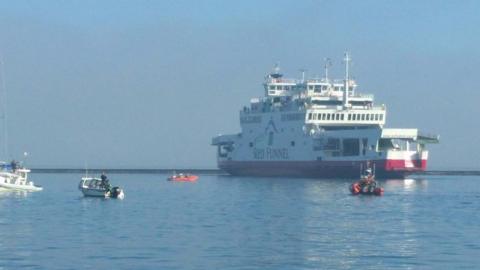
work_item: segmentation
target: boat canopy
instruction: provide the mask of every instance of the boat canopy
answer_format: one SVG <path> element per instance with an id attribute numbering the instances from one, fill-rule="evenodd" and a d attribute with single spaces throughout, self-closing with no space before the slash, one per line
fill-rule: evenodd
<path id="1" fill-rule="evenodd" d="M 5 170 L 12 170 L 12 167 L 10 163 L 6 164 L 8 163 L 1 162 L 3 163 L 0 163 L 0 169 Z"/>
<path id="2" fill-rule="evenodd" d="M 384 128 L 386 129 L 382 129 L 381 139 L 398 139 L 409 140 L 417 142 L 422 144 L 431 143 L 439 143 L 439 136 L 437 135 L 433 135 L 421 133 L 418 129 L 394 129 Z"/>
<path id="3" fill-rule="evenodd" d="M 226 145 L 233 144 L 236 139 L 240 136 L 241 136 L 240 134 L 236 134 L 234 135 L 219 135 L 213 138 L 212 141 L 212 145 Z"/>

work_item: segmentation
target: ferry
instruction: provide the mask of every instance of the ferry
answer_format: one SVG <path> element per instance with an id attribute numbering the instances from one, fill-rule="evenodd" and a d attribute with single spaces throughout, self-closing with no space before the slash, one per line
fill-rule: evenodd
<path id="1" fill-rule="evenodd" d="M 337 177 L 358 177 L 362 169 L 369 164 L 375 166 L 377 178 L 403 178 L 413 173 L 425 171 L 429 154 L 426 145 L 439 142 L 439 136 L 424 133 L 415 128 L 407 129 L 385 128 L 387 109 L 385 105 L 374 105 L 374 95 L 360 93 L 357 89 L 358 85 L 349 75 L 350 56 L 345 52 L 345 76 L 341 81 L 328 78 L 329 61 L 325 65 L 325 77 L 306 79 L 304 71 L 301 79 L 292 79 L 284 78 L 277 64 L 272 72 L 265 77 L 263 97 L 252 98 L 249 105 L 240 110 L 239 117 L 241 129 L 240 133 L 214 136 L 211 144 L 217 148 L 217 162 L 219 168 L 233 175 L 268 176 L 288 176 L 328 178 Z"/>

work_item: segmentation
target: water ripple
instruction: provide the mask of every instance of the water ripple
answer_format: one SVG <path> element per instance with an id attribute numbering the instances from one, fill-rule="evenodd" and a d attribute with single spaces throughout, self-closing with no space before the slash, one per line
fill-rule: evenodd
<path id="1" fill-rule="evenodd" d="M 112 181 L 124 187 L 127 197 L 123 200 L 83 198 L 75 186 L 82 175 L 72 174 L 35 174 L 35 178 L 46 190 L 36 193 L 0 192 L 0 269 L 215 269 L 461 269 L 474 269 L 479 264 L 480 236 L 478 230 L 480 205 L 478 201 L 480 189 L 477 183 L 479 176 L 452 177 L 448 176 L 431 179 L 386 180 L 381 182 L 386 191 L 383 197 L 362 197 L 349 195 L 348 186 L 351 180 L 285 179 L 218 176 L 202 176 L 196 184 L 167 182 L 164 175 L 111 175 Z"/>

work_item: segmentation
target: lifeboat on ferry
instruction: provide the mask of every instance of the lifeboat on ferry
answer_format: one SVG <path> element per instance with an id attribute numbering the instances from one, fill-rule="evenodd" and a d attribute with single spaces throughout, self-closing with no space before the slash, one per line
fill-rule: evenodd
<path id="1" fill-rule="evenodd" d="M 187 174 L 179 173 L 181 174 L 174 174 L 167 179 L 170 181 L 177 181 L 188 182 L 192 182 L 196 181 L 199 177 L 197 175 Z"/>

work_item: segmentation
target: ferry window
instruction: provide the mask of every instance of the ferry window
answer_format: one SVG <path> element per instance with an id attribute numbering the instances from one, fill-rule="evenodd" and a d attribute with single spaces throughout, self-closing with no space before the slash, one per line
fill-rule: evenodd
<path id="1" fill-rule="evenodd" d="M 275 86 L 271 85 L 269 87 L 270 90 L 275 90 Z"/>
<path id="2" fill-rule="evenodd" d="M 370 120 L 372 120 L 373 122 L 374 118 L 374 114 L 371 114 L 370 116 Z"/>
<path id="3" fill-rule="evenodd" d="M 336 118 L 334 119 L 339 120 L 340 120 L 340 114 L 336 114 Z"/>
<path id="4" fill-rule="evenodd" d="M 326 114 L 324 112 L 322 115 L 322 120 L 325 120 L 326 118 Z"/>
<path id="5" fill-rule="evenodd" d="M 379 115 L 377 114 L 375 114 L 375 120 L 378 121 L 379 117 Z"/>
<path id="6" fill-rule="evenodd" d="M 275 133 L 271 132 L 269 134 L 268 140 L 268 144 L 269 146 L 273 145 L 274 134 Z"/>
<path id="7" fill-rule="evenodd" d="M 313 90 L 313 86 L 311 85 L 309 85 L 308 88 L 308 90 Z"/>
<path id="8" fill-rule="evenodd" d="M 282 86 L 277 86 L 277 90 L 282 90 Z"/>
<path id="9" fill-rule="evenodd" d="M 334 87 L 334 90 L 337 91 L 339 90 L 339 87 Z"/>
<path id="10" fill-rule="evenodd" d="M 344 118 L 344 114 L 341 114 L 340 116 L 340 120 L 342 120 L 343 122 Z"/>
<path id="11" fill-rule="evenodd" d="M 330 120 L 330 114 L 327 114 L 327 120 Z"/>
<path id="12" fill-rule="evenodd" d="M 308 120 L 312 120 L 312 113 L 309 113 L 308 116 Z"/>
<path id="13" fill-rule="evenodd" d="M 350 114 L 348 114 L 348 119 L 349 121 L 352 120 L 352 115 Z"/>
<path id="14" fill-rule="evenodd" d="M 285 86 L 285 90 L 290 90 L 290 86 Z"/>
<path id="15" fill-rule="evenodd" d="M 343 156 L 358 156 L 360 153 L 360 147 L 359 140 L 357 139 L 352 138 L 350 139 L 343 139 Z"/>
<path id="16" fill-rule="evenodd" d="M 317 120 L 317 114 L 313 114 L 313 120 Z"/>
<path id="17" fill-rule="evenodd" d="M 362 141 L 362 153 L 365 157 L 366 152 L 368 145 L 367 147 L 368 142 L 368 138 L 363 138 Z"/>
<path id="18" fill-rule="evenodd" d="M 322 86 L 322 90 L 324 91 L 327 90 L 327 86 Z"/>
<path id="19" fill-rule="evenodd" d="M 370 115 L 368 114 L 366 114 L 366 120 L 369 121 L 370 119 Z"/>
<path id="20" fill-rule="evenodd" d="M 365 121 L 365 114 L 361 114 L 361 120 L 364 121 Z"/>
<path id="21" fill-rule="evenodd" d="M 356 119 L 356 114 L 353 114 L 352 116 L 352 120 L 355 121 Z"/>
<path id="22" fill-rule="evenodd" d="M 328 138 L 325 144 L 324 142 L 322 146 L 323 148 L 323 150 L 332 151 L 341 149 L 340 148 L 340 139 L 336 138 Z"/>
<path id="23" fill-rule="evenodd" d="M 320 92 L 321 90 L 321 86 L 320 85 L 316 85 L 314 89 L 315 92 Z"/>

